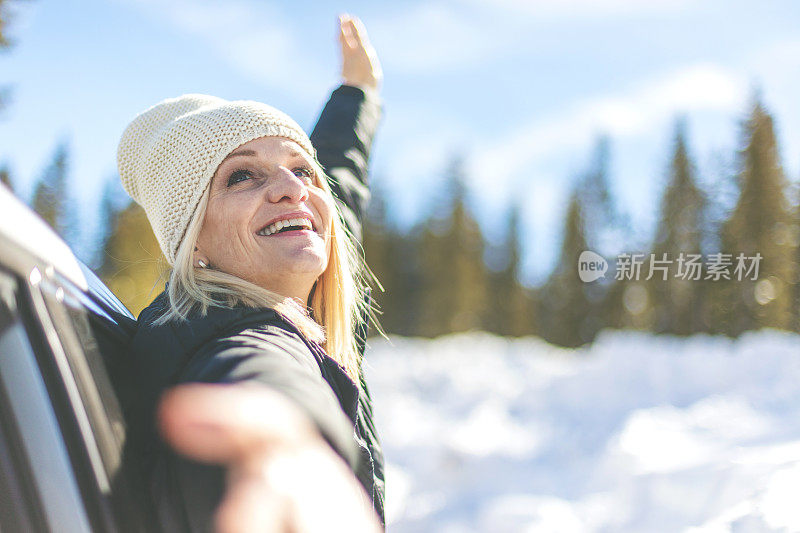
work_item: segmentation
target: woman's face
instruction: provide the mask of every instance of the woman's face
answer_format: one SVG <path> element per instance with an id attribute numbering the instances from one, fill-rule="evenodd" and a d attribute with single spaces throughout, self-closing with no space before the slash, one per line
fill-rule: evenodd
<path id="1" fill-rule="evenodd" d="M 243 144 L 229 154 L 216 170 L 211 183 L 207 208 L 197 243 L 196 258 L 201 258 L 213 268 L 232 274 L 284 296 L 298 298 L 304 305 L 314 283 L 327 266 L 330 249 L 333 198 L 319 186 L 324 177 L 316 175 L 309 156 L 293 141 L 279 137 L 262 137 Z"/>

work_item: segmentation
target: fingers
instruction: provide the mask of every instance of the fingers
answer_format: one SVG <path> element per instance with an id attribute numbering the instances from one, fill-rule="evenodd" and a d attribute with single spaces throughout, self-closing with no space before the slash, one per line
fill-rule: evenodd
<path id="1" fill-rule="evenodd" d="M 351 23 L 351 17 L 345 14 L 339 16 L 339 40 L 342 46 L 352 50 L 357 47 L 358 43 L 353 33 L 353 27 Z"/>
<path id="2" fill-rule="evenodd" d="M 362 533 L 377 533 L 379 529 L 368 497 L 341 459 L 323 445 L 287 450 L 279 454 L 257 456 L 229 470 L 228 482 L 224 500 L 218 509 L 215 520 L 217 531 L 228 533 L 248 533 L 254 531 L 309 533 L 324 531 L 352 531 Z"/>
<path id="3" fill-rule="evenodd" d="M 288 445 L 314 436 L 316 431 L 306 417 L 287 399 L 266 387 L 255 385 L 189 384 L 175 387 L 164 394 L 159 407 L 158 418 L 161 431 L 167 441 L 180 452 L 200 461 L 228 464 L 256 449 Z"/>
<path id="4" fill-rule="evenodd" d="M 267 533 L 282 533 L 290 529 L 289 503 L 284 496 L 272 490 L 262 477 L 250 476 L 246 478 L 240 478 L 229 484 L 224 498 L 215 515 L 215 530 L 219 533 L 247 533 L 255 531 Z"/>
<path id="5" fill-rule="evenodd" d="M 165 439 L 179 452 L 197 460 L 226 464 L 228 476 L 226 493 L 214 519 L 217 530 L 226 533 L 242 533 L 254 531 L 291 531 L 299 533 L 336 530 L 375 532 L 379 530 L 370 500 L 346 464 L 325 442 L 306 416 L 284 396 L 262 385 L 241 384 L 187 384 L 172 388 L 162 397 L 158 412 L 158 422 Z"/>
<path id="6" fill-rule="evenodd" d="M 342 43 L 353 49 L 358 48 L 365 48 L 369 46 L 369 42 L 365 26 L 359 18 L 348 14 L 339 15 L 339 38 Z"/>
<path id="7" fill-rule="evenodd" d="M 373 533 L 378 531 L 376 519 L 370 500 L 359 483 L 342 460 L 326 447 L 310 447 L 302 450 L 296 450 L 272 461 L 266 470 L 272 487 L 278 492 L 286 495 L 291 504 L 288 510 L 290 517 L 289 522 L 294 525 L 297 532 L 337 531 L 350 531 L 362 533 Z"/>
<path id="8" fill-rule="evenodd" d="M 365 48 L 369 45 L 369 41 L 366 29 L 362 21 L 357 17 L 351 17 L 349 23 L 351 30 L 358 45 Z"/>
<path id="9" fill-rule="evenodd" d="M 383 75 L 377 54 L 370 42 L 364 25 L 358 18 L 344 13 L 339 18 L 339 39 L 341 46 L 341 69 L 343 84 L 357 87 L 372 93 L 376 93 L 380 86 Z"/>

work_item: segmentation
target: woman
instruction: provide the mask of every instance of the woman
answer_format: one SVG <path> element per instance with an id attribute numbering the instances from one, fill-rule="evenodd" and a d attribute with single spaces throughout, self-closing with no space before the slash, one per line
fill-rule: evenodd
<path id="1" fill-rule="evenodd" d="M 339 18 L 343 85 L 332 94 L 310 139 L 290 117 L 267 105 L 248 101 L 231 102 L 204 95 L 188 95 L 166 100 L 138 115 L 122 135 L 118 155 L 120 175 L 127 192 L 144 208 L 164 254 L 173 267 L 166 289 L 141 313 L 131 350 L 132 371 L 139 395 L 131 411 L 131 454 L 143 475 L 149 505 L 155 509 L 157 525 L 165 531 L 273 531 L 373 531 L 383 522 L 383 458 L 372 421 L 371 400 L 360 368 L 367 306 L 363 273 L 354 244 L 367 195 L 366 168 L 371 141 L 380 113 L 376 95 L 381 78 L 380 67 L 361 22 L 345 15 Z"/>

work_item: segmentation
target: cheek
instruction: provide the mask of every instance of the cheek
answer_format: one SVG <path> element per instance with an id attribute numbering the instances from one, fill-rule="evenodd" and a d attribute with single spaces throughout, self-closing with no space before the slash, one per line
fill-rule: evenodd
<path id="1" fill-rule="evenodd" d="M 314 207 L 323 223 L 326 230 L 324 235 L 326 243 L 330 242 L 331 236 L 333 218 L 335 215 L 334 200 L 321 191 L 316 191 L 312 201 Z"/>
<path id="2" fill-rule="evenodd" d="M 198 239 L 198 245 L 205 248 L 207 253 L 216 248 L 216 244 L 222 240 L 221 234 L 224 230 L 215 214 L 215 212 L 209 209 L 204 217 L 203 224 Z"/>
<path id="3" fill-rule="evenodd" d="M 215 251 L 222 249 L 234 242 L 234 237 L 237 230 L 237 221 L 236 214 L 241 212 L 241 209 L 234 205 L 227 205 L 232 202 L 216 201 L 210 201 L 205 215 L 202 229 L 198 238 L 198 245 L 204 246 L 206 253 L 213 255 Z"/>

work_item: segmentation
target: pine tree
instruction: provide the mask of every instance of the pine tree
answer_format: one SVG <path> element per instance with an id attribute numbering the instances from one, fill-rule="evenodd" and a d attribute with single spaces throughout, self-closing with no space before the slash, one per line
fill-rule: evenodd
<path id="1" fill-rule="evenodd" d="M 450 333 L 449 325 L 451 321 L 452 307 L 454 288 L 450 285 L 453 281 L 448 281 L 448 266 L 452 259 L 445 260 L 446 252 L 444 248 L 446 236 L 445 229 L 436 226 L 444 226 L 444 221 L 437 220 L 432 216 L 425 221 L 418 238 L 419 252 L 422 274 L 422 287 L 419 312 L 416 316 L 417 321 L 414 327 L 414 334 L 430 337 L 434 337 Z"/>
<path id="2" fill-rule="evenodd" d="M 702 322 L 704 282 L 700 271 L 698 280 L 692 279 L 696 276 L 691 267 L 693 258 L 702 265 L 702 229 L 705 222 L 705 199 L 695 180 L 695 169 L 687 150 L 686 141 L 685 122 L 679 121 L 676 126 L 673 153 L 670 164 L 668 181 L 661 200 L 660 217 L 651 253 L 658 262 L 665 258 L 670 262 L 660 265 L 667 267 L 666 276 L 656 269 L 648 283 L 649 298 L 652 303 L 654 314 L 653 328 L 656 332 L 688 335 L 704 329 Z"/>
<path id="3" fill-rule="evenodd" d="M 168 265 L 163 255 L 143 209 L 133 202 L 121 208 L 117 208 L 111 192 L 108 187 L 103 195 L 102 206 L 107 232 L 101 239 L 98 273 L 104 282 L 136 316 L 164 287 L 164 282 L 168 272 Z"/>
<path id="4" fill-rule="evenodd" d="M 532 293 L 522 285 L 520 264 L 522 255 L 520 230 L 521 218 L 520 204 L 515 203 L 509 213 L 507 236 L 503 248 L 503 252 L 505 256 L 505 265 L 502 270 L 493 276 L 492 289 L 493 302 L 489 325 L 490 330 L 501 335 L 517 337 L 534 334 L 536 330 L 536 316 Z"/>
<path id="5" fill-rule="evenodd" d="M 0 169 L 0 183 L 4 184 L 11 192 L 14 192 L 14 187 L 12 182 L 9 168 L 7 164 L 4 164 Z"/>
<path id="6" fill-rule="evenodd" d="M 77 240 L 78 224 L 75 218 L 76 212 L 69 197 L 68 188 L 68 172 L 69 150 L 67 143 L 63 142 L 57 146 L 51 161 L 39 179 L 35 187 L 32 202 L 32 207 L 59 236 L 67 242 L 70 246 L 74 246 Z"/>
<path id="7" fill-rule="evenodd" d="M 780 161 L 772 117 L 757 99 L 744 129 L 744 148 L 740 151 L 739 200 L 723 228 L 722 242 L 724 251 L 733 254 L 734 262 L 739 253 L 749 257 L 761 256 L 758 279 L 732 279 L 727 285 L 732 288 L 727 327 L 728 333 L 737 335 L 746 330 L 764 327 L 792 328 L 793 291 L 796 245 L 793 236 L 791 206 L 786 193 L 787 182 Z"/>
<path id="8" fill-rule="evenodd" d="M 703 229 L 704 236 L 702 247 L 706 258 L 711 254 L 724 253 L 722 240 L 724 227 L 738 199 L 739 193 L 736 165 L 736 154 L 727 154 L 717 153 L 714 159 L 714 166 L 706 177 L 706 218 Z M 704 331 L 713 334 L 728 334 L 730 330 L 730 318 L 733 312 L 733 292 L 735 287 L 723 280 L 715 281 L 707 280 L 702 283 L 703 296 L 702 319 Z"/>
<path id="9" fill-rule="evenodd" d="M 100 223 L 96 240 L 95 256 L 92 261 L 91 266 L 101 278 L 107 277 L 114 273 L 116 266 L 108 257 L 106 247 L 112 236 L 120 213 L 131 201 L 127 194 L 122 187 L 118 176 L 114 175 L 105 182 L 100 201 L 99 212 Z"/>
<path id="10" fill-rule="evenodd" d="M 386 205 L 382 193 L 373 182 L 371 199 L 366 214 L 366 221 L 362 228 L 362 248 L 365 261 L 377 280 L 371 280 L 371 296 L 380 312 L 381 323 L 385 329 L 387 320 L 386 293 L 387 288 L 391 287 L 393 279 L 391 269 L 392 255 L 389 249 L 389 230 L 387 226 Z"/>
<path id="11" fill-rule="evenodd" d="M 486 323 L 488 296 L 488 274 L 483 259 L 484 239 L 478 224 L 470 212 L 466 203 L 463 163 L 459 158 L 452 162 L 448 173 L 451 202 L 447 218 L 441 219 L 431 218 L 421 237 L 421 261 L 423 280 L 419 326 L 420 335 L 434 336 L 453 332 L 484 328 Z"/>
<path id="12" fill-rule="evenodd" d="M 391 294 L 388 289 L 386 300 L 392 313 L 392 318 L 390 323 L 391 331 L 400 335 L 410 336 L 419 335 L 419 320 L 422 304 L 422 299 L 425 289 L 424 284 L 427 277 L 422 263 L 423 239 L 423 225 L 419 224 L 404 233 L 397 231 L 393 232 L 390 249 L 393 259 L 393 276 Z"/>
<path id="13" fill-rule="evenodd" d="M 8 27 L 9 21 L 13 18 L 13 14 L 9 8 L 12 3 L 8 0 L 0 0 L 0 51 L 10 47 L 15 43 L 9 38 L 8 31 Z M 10 95 L 10 89 L 7 85 L 0 87 L 0 110 L 3 110 L 7 106 Z"/>
<path id="14" fill-rule="evenodd" d="M 625 250 L 624 245 L 628 237 L 629 229 L 627 220 L 618 208 L 611 190 L 610 182 L 611 142 L 608 136 L 602 135 L 597 138 L 590 162 L 576 190 L 583 220 L 584 236 L 590 250 L 604 257 L 612 266 L 614 257 Z M 624 296 L 628 285 L 627 281 L 615 281 L 612 269 L 602 278 L 583 287 L 587 299 L 590 304 L 586 311 L 590 313 L 585 320 L 588 330 L 596 331 L 605 327 L 618 327 L 629 326 L 640 321 L 641 317 L 630 317 L 624 305 Z"/>
<path id="15" fill-rule="evenodd" d="M 794 248 L 794 263 L 795 267 L 794 271 L 793 300 L 792 323 L 789 328 L 800 333 L 800 182 L 795 182 L 792 188 L 790 196 L 793 200 L 793 210 L 792 208 L 793 221 L 791 243 Z"/>
<path id="16" fill-rule="evenodd" d="M 413 298 L 413 290 L 409 290 L 406 271 L 410 258 L 403 254 L 403 236 L 393 228 L 389 220 L 388 210 L 383 191 L 378 183 L 373 183 L 371 190 L 372 195 L 367 212 L 367 220 L 363 227 L 363 249 L 368 266 L 378 280 L 372 284 L 371 293 L 377 308 L 380 325 L 386 333 L 398 333 L 408 326 L 407 317 L 411 304 L 409 300 Z M 375 326 L 370 332 L 374 334 L 378 331 Z"/>
<path id="17" fill-rule="evenodd" d="M 571 196 L 566 213 L 560 256 L 557 265 L 542 288 L 540 318 L 542 336 L 548 341 L 562 346 L 575 347 L 592 341 L 600 326 L 594 319 L 592 309 L 593 303 L 586 292 L 588 284 L 581 281 L 578 274 L 578 262 L 581 253 L 589 249 L 586 236 L 586 230 L 580 192 L 578 186 Z"/>
<path id="18" fill-rule="evenodd" d="M 595 251 L 605 256 L 611 256 L 621 252 L 620 246 L 627 237 L 628 223 L 625 217 L 618 207 L 610 186 L 611 142 L 608 136 L 602 135 L 597 138 L 591 160 L 583 177 L 580 189 L 580 197 L 588 241 L 593 244 Z"/>
<path id="19" fill-rule="evenodd" d="M 8 7 L 9 3 L 8 0 L 0 0 L 0 49 L 10 46 L 10 42 L 7 35 L 7 27 L 9 16 L 8 11 Z"/>

